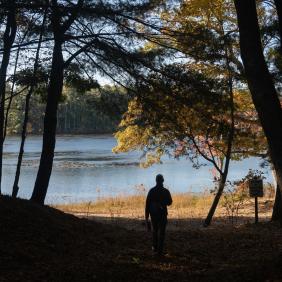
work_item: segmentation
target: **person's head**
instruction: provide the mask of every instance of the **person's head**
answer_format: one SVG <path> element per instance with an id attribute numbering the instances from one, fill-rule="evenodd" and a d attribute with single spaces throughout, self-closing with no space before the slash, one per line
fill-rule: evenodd
<path id="1" fill-rule="evenodd" d="M 156 176 L 156 182 L 158 185 L 162 185 L 164 181 L 164 179 L 163 175 L 159 174 Z"/>

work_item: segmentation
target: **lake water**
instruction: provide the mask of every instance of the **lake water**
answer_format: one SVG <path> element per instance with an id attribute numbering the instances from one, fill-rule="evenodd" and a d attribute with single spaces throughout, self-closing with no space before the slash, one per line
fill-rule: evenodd
<path id="1" fill-rule="evenodd" d="M 155 175 L 159 173 L 163 174 L 165 178 L 165 184 L 172 192 L 200 192 L 215 185 L 212 181 L 211 166 L 207 165 L 199 169 L 194 169 L 190 161 L 186 159 L 176 160 L 168 158 L 164 159 L 163 164 L 154 165 L 146 169 L 139 167 L 141 152 L 133 152 L 126 154 L 113 154 L 111 150 L 116 144 L 115 139 L 109 135 L 88 135 L 86 136 L 58 136 L 53 170 L 46 199 L 46 203 L 50 204 L 55 203 L 81 201 L 89 201 L 94 200 L 100 197 L 139 193 L 143 188 L 147 190 L 155 184 Z M 32 136 L 27 139 L 20 181 L 20 187 L 19 196 L 23 198 L 29 198 L 34 184 L 38 167 L 42 141 L 41 136 Z M 4 148 L 3 181 L 3 193 L 7 194 L 11 193 L 20 141 L 20 137 L 7 137 Z M 259 169 L 260 160 L 255 158 L 251 158 L 240 162 L 232 162 L 230 168 L 229 180 L 239 179 L 248 173 L 248 169 Z M 272 174 L 267 170 L 265 170 L 266 181 L 272 182 Z"/>

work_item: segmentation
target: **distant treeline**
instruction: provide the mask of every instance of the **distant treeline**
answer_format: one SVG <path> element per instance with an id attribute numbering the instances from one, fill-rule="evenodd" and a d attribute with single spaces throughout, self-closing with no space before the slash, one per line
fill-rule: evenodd
<path id="1" fill-rule="evenodd" d="M 107 86 L 101 87 L 103 88 L 93 90 L 83 94 L 73 89 L 64 89 L 64 95 L 59 107 L 57 125 L 57 133 L 62 134 L 80 134 L 103 133 L 110 133 L 115 131 L 122 117 L 127 108 L 128 97 L 124 90 L 115 87 Z M 28 125 L 28 133 L 39 134 L 43 132 L 43 122 L 45 109 L 44 94 L 40 93 L 32 97 Z M 9 116 L 7 131 L 8 134 L 20 134 L 21 132 L 24 110 L 25 95 L 22 95 L 14 99 Z"/>

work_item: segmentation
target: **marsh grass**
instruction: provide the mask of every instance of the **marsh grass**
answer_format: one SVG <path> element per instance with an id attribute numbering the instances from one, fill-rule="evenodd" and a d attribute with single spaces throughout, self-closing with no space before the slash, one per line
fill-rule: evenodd
<path id="1" fill-rule="evenodd" d="M 84 215 L 86 216 L 91 215 L 98 215 L 112 217 L 144 218 L 144 209 L 146 197 L 145 194 L 138 194 L 140 195 L 110 197 L 106 198 L 101 198 L 97 201 L 89 202 L 73 203 L 58 205 L 54 205 L 54 207 L 65 212 Z M 169 210 L 170 217 L 175 218 L 200 217 L 204 216 L 212 201 L 213 197 L 210 193 L 205 193 L 198 194 L 192 193 L 181 193 L 173 195 L 173 202 L 172 206 L 168 208 Z"/>
<path id="2" fill-rule="evenodd" d="M 144 219 L 144 209 L 146 197 L 146 191 L 140 191 L 134 195 L 121 195 L 114 197 L 108 197 L 106 198 L 100 197 L 95 201 L 91 201 L 76 203 L 71 203 L 52 206 L 63 211 L 69 213 L 84 217 L 89 217 L 96 216 L 104 218 L 115 219 L 123 218 L 132 219 Z M 179 221 L 175 221 L 177 225 L 184 219 L 192 222 L 196 219 L 204 219 L 206 216 L 213 200 L 214 196 L 208 192 L 198 193 L 186 192 L 188 193 L 183 193 L 173 194 L 173 204 L 168 208 L 169 216 L 172 219 L 181 220 Z M 220 202 L 215 214 L 215 220 L 218 220 L 231 223 L 237 222 L 242 223 L 242 219 L 245 222 L 251 222 L 254 215 L 254 200 L 246 196 L 246 198 L 236 213 L 231 218 L 226 207 L 226 201 L 233 199 L 234 195 L 227 191 Z M 259 198 L 259 208 L 260 218 L 264 220 L 270 218 L 274 199 L 273 188 L 265 187 L 265 198 Z M 239 189 L 233 193 L 241 193 Z"/>

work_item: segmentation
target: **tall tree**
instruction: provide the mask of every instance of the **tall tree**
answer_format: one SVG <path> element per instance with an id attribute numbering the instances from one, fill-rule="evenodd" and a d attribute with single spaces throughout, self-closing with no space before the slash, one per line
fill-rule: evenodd
<path id="1" fill-rule="evenodd" d="M 126 1 L 115 2 L 107 1 L 102 2 L 78 0 L 75 5 L 72 1 L 66 1 L 65 5 L 60 1 L 52 0 L 50 8 L 50 24 L 54 40 L 51 69 L 47 94 L 47 101 L 44 121 L 43 144 L 39 167 L 34 188 L 31 199 L 38 203 L 43 204 L 45 199 L 52 170 L 56 138 L 57 115 L 58 105 L 62 92 L 64 80 L 64 72 L 78 56 L 85 56 L 77 62 L 90 68 L 87 71 L 93 70 L 92 74 L 96 73 L 98 69 L 102 74 L 110 77 L 113 81 L 121 83 L 129 77 L 142 77 L 141 69 L 152 65 L 150 53 L 145 54 L 137 48 L 138 44 L 143 35 L 139 32 L 140 26 L 146 24 L 141 18 L 161 1 L 146 1 L 130 4 Z M 130 47 L 127 43 L 133 41 L 134 37 L 135 41 Z M 69 53 L 69 57 L 63 57 Z M 127 76 L 123 75 L 127 72 Z"/>
<path id="2" fill-rule="evenodd" d="M 4 126 L 5 122 L 5 103 L 6 85 L 6 81 L 7 71 L 9 63 L 11 53 L 11 49 L 15 39 L 17 29 L 16 16 L 16 10 L 15 1 L 14 0 L 10 1 L 6 1 L 9 7 L 5 10 L 6 18 L 6 25 L 3 37 L 3 47 L 2 60 L 0 68 L 0 195 L 1 193 L 2 167 L 3 153 L 3 149 L 5 130 Z"/>
<path id="3" fill-rule="evenodd" d="M 282 136 L 282 113 L 281 104 L 272 78 L 270 74 L 264 57 L 261 39 L 255 0 L 234 0 L 237 13 L 238 23 L 240 35 L 240 41 L 241 55 L 244 65 L 247 79 L 252 98 L 268 143 L 270 155 L 276 173 L 278 186 L 281 194 L 282 180 L 282 148 L 281 144 Z M 282 216 L 280 219 L 282 224 Z"/>
<path id="4" fill-rule="evenodd" d="M 282 57 L 282 1 L 278 0 L 274 0 L 275 5 L 277 13 L 278 19 L 278 27 L 280 43 L 279 46 L 279 55 L 280 55 L 277 61 L 278 63 L 278 68 L 280 67 L 279 63 L 279 59 L 280 61 Z M 278 185 L 277 184 L 275 198 L 273 209 L 272 218 L 270 218 L 274 221 L 278 221 L 281 217 L 282 219 L 282 205 L 280 189 Z M 276 173 L 274 171 L 275 177 L 275 183 L 277 183 L 276 177 Z"/>
<path id="5" fill-rule="evenodd" d="M 63 15 L 60 11 L 57 0 L 52 0 L 51 26 L 54 37 L 54 43 L 50 78 L 47 93 L 47 102 L 44 121 L 43 144 L 39 167 L 34 188 L 31 199 L 36 202 L 43 204 L 45 199 L 52 170 L 56 138 L 57 111 L 59 100 L 62 93 L 63 83 L 64 60 L 63 58 L 62 45 L 64 42 L 64 36 L 66 32 L 75 19 L 76 13 L 74 10 L 67 20 L 63 21 Z M 79 0 L 76 6 L 76 10 L 80 9 L 83 2 L 83 0 Z"/>
<path id="6" fill-rule="evenodd" d="M 20 173 L 22 162 L 24 151 L 25 142 L 27 133 L 27 128 L 29 116 L 30 100 L 33 93 L 36 87 L 36 75 L 38 70 L 39 64 L 39 60 L 40 52 L 42 41 L 44 31 L 47 12 L 47 8 L 46 11 L 43 17 L 38 43 L 37 49 L 36 51 L 34 64 L 32 76 L 32 81 L 29 89 L 27 94 L 26 95 L 25 104 L 24 117 L 21 135 L 21 141 L 17 165 L 14 182 L 13 184 L 12 197 L 16 198 L 19 190 L 19 183 Z"/>
<path id="7" fill-rule="evenodd" d="M 138 143 L 141 148 L 153 148 L 157 144 L 161 147 L 170 146 L 177 142 L 185 143 L 194 156 L 198 154 L 211 163 L 219 175 L 215 198 L 205 221 L 206 226 L 210 224 L 226 183 L 230 159 L 240 156 L 249 156 L 256 150 L 266 149 L 257 146 L 252 140 L 254 135 L 248 128 L 248 121 L 247 112 L 251 111 L 251 107 L 243 109 L 242 104 L 238 103 L 238 95 L 242 100 L 246 91 L 242 91 L 242 85 L 244 81 L 243 66 L 239 59 L 239 53 L 235 8 L 232 1 L 221 0 L 213 1 L 202 1 L 192 0 L 183 2 L 179 10 L 171 12 L 163 17 L 165 23 L 164 32 L 167 36 L 159 40 L 161 46 L 170 46 L 176 50 L 175 56 L 185 57 L 187 61 L 182 67 L 187 70 L 187 75 L 191 69 L 204 75 L 207 81 L 213 81 L 217 86 L 217 91 L 210 86 L 211 92 L 209 98 L 213 97 L 212 101 L 206 98 L 204 90 L 197 92 L 203 103 L 198 106 L 196 100 L 189 104 L 189 108 L 184 109 L 185 105 L 191 98 L 190 92 L 197 91 L 198 85 L 193 83 L 191 76 L 191 71 L 186 80 L 178 78 L 182 82 L 170 90 L 175 94 L 163 92 L 163 97 L 159 94 L 159 88 L 152 86 L 151 96 L 155 97 L 150 100 L 143 98 L 144 90 L 140 89 L 139 112 L 131 104 L 122 125 L 126 127 L 117 134 L 119 145 L 115 150 L 119 151 L 136 148 Z M 152 140 L 144 138 L 147 134 L 145 129 L 142 138 L 138 133 L 142 127 L 138 122 L 138 116 L 149 116 L 146 125 L 150 128 L 154 128 Z M 247 134 L 234 125 L 235 119 L 237 124 L 245 119 L 244 130 L 248 131 L 249 137 L 242 137 Z M 177 109 L 165 113 L 167 96 L 169 97 L 168 103 Z M 219 103 L 213 93 L 221 90 L 222 103 Z M 166 100 L 158 103 L 159 108 L 153 106 L 155 99 Z M 186 118 L 178 113 L 186 114 L 189 119 L 185 124 Z M 137 139 L 138 135 L 140 140 L 135 143 L 128 139 Z M 138 128 L 135 133 L 132 124 L 136 124 Z M 167 77 L 159 78 L 165 80 L 170 80 L 169 73 Z M 181 96 L 183 105 L 177 103 Z M 161 113 L 161 118 L 156 114 L 154 110 Z M 168 115 L 165 126 L 163 118 Z M 232 101 L 236 92 L 236 103 Z M 162 121 L 162 127 L 155 121 Z M 190 88 L 192 84 L 195 89 L 192 91 Z M 181 93 L 186 89 L 186 96 Z M 172 64 L 171 68 L 177 73 Z M 168 119 L 174 120 L 172 124 Z M 166 88 L 170 88 L 169 82 Z M 195 112 L 194 116 L 190 112 Z M 193 152 L 194 148 L 198 149 Z M 210 117 L 209 113 L 213 113 Z M 155 127 L 159 127 L 158 131 Z"/>
<path id="8" fill-rule="evenodd" d="M 219 81 L 205 76 L 201 73 L 185 71 L 184 66 L 167 66 L 168 71 L 175 76 L 175 80 L 165 76 L 157 77 L 151 77 L 151 83 L 138 85 L 137 92 L 142 93 L 129 103 L 128 109 L 121 123 L 120 128 L 116 135 L 118 145 L 114 148 L 114 152 L 125 152 L 133 150 L 143 150 L 146 156 L 144 165 L 147 166 L 160 161 L 163 154 L 168 154 L 177 158 L 182 157 L 189 158 L 196 168 L 207 163 L 211 164 L 215 172 L 214 179 L 216 183 L 215 198 L 205 221 L 205 227 L 210 224 L 226 183 L 228 174 L 230 159 L 238 160 L 250 156 L 255 156 L 260 152 L 264 152 L 265 146 L 264 138 L 254 115 L 251 114 L 253 121 L 251 122 L 247 113 L 253 113 L 254 109 L 246 91 L 242 92 L 232 88 L 231 83 L 223 79 Z"/>

